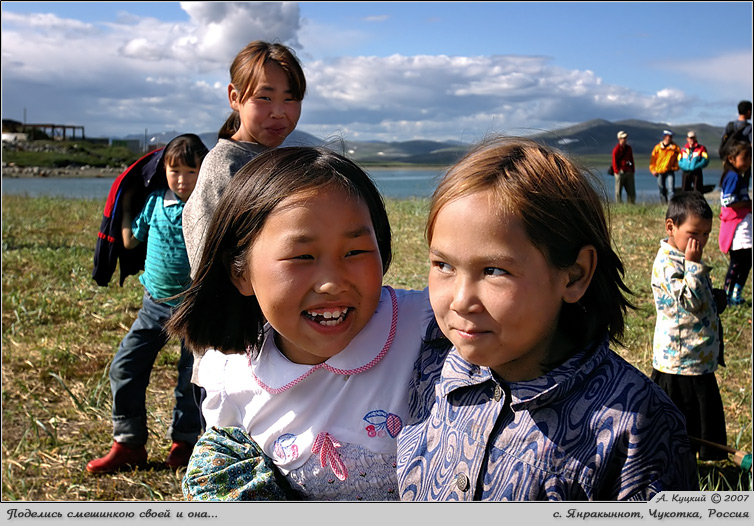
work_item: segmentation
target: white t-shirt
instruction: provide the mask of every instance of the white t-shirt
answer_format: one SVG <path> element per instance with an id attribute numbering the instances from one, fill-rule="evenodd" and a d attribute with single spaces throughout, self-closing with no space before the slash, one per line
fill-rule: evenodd
<path id="1" fill-rule="evenodd" d="M 254 359 L 244 354 L 225 355 L 213 349 L 205 354 L 199 367 L 199 380 L 208 392 L 202 408 L 208 427 L 234 426 L 244 429 L 273 460 L 294 488 L 305 498 L 315 500 L 398 500 L 395 468 L 396 438 L 408 414 L 408 387 L 427 327 L 433 316 L 427 290 L 419 291 L 396 290 L 384 286 L 379 305 L 373 318 L 345 349 L 322 364 L 310 365 L 292 363 L 277 349 L 269 325 L 262 349 Z"/>

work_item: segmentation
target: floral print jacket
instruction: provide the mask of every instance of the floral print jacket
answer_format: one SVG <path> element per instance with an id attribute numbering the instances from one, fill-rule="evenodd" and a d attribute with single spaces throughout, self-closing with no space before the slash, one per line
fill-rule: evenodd
<path id="1" fill-rule="evenodd" d="M 711 268 L 702 262 L 698 263 L 686 261 L 683 253 L 671 246 L 666 239 L 662 241 L 654 262 L 651 282 L 657 315 L 653 347 L 653 368 L 662 373 L 684 375 L 699 375 L 711 373 L 717 369 L 720 346 L 720 322 L 709 276 Z"/>

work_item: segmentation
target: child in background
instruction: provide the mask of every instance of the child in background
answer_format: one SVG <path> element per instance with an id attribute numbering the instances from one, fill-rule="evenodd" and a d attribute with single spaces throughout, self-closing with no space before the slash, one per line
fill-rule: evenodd
<path id="1" fill-rule="evenodd" d="M 558 151 L 525 139 L 504 139 L 480 145 L 450 169 L 432 196 L 426 232 L 430 251 L 429 294 L 439 327 L 449 343 L 425 347 L 426 364 L 414 380 L 410 404 L 412 415 L 398 438 L 398 477 L 402 500 L 470 501 L 475 500 L 648 500 L 662 490 L 698 490 L 698 479 L 682 415 L 669 399 L 649 378 L 609 348 L 623 336 L 625 310 L 633 307 L 624 294 L 630 293 L 622 278 L 623 264 L 612 248 L 603 205 L 586 173 Z M 447 351 L 444 363 L 436 358 Z"/>
<path id="2" fill-rule="evenodd" d="M 218 142 L 211 150 L 202 164 L 198 183 L 192 197 L 186 205 L 184 216 L 184 234 L 191 267 L 191 276 L 195 277 L 205 237 L 207 225 L 223 191 L 235 173 L 257 154 L 269 148 L 277 148 L 296 127 L 301 113 L 301 106 L 306 90 L 306 82 L 303 70 L 291 49 L 282 44 L 252 41 L 236 55 L 230 67 L 230 83 L 227 88 L 229 102 L 232 112 L 218 133 Z"/>
<path id="3" fill-rule="evenodd" d="M 751 168 L 751 144 L 739 141 L 730 146 L 724 162 L 723 171 L 720 182 L 721 200 L 719 243 L 720 250 L 729 256 L 729 266 L 725 277 L 724 288 L 728 297 L 728 303 L 735 306 L 747 303 L 742 293 L 752 265 L 752 202 L 749 195 L 746 175 Z"/>
<path id="4" fill-rule="evenodd" d="M 713 212 L 702 194 L 692 191 L 679 193 L 670 200 L 665 221 L 666 238 L 662 240 L 652 270 L 652 286 L 657 316 L 654 334 L 652 380 L 662 388 L 684 415 L 689 436 L 726 446 L 726 431 L 724 410 L 715 374 L 718 367 L 721 342 L 720 322 L 717 304 L 709 274 L 711 268 L 702 261 L 702 255 L 712 228 Z M 707 447 L 700 448 L 695 441 L 692 446 L 702 460 L 721 460 L 727 458 L 727 452 Z"/>
<path id="5" fill-rule="evenodd" d="M 187 288 L 190 281 L 188 259 L 184 243 L 181 220 L 185 203 L 194 189 L 201 164 L 208 150 L 194 133 L 175 137 L 165 148 L 162 161 L 168 188 L 157 189 L 149 195 L 143 208 L 133 222 L 128 193 L 124 195 L 122 226 L 123 245 L 128 250 L 146 241 L 147 245 L 144 271 L 139 278 L 144 287 L 143 304 L 129 332 L 122 341 L 110 367 L 109 375 L 113 399 L 112 410 L 114 443 L 106 456 L 88 462 L 86 468 L 89 473 L 104 473 L 117 471 L 127 466 L 143 466 L 147 460 L 146 444 L 148 433 L 146 405 L 146 391 L 157 354 L 169 342 L 164 326 L 180 300 L 174 297 Z M 197 396 L 190 381 L 193 363 L 192 353 L 182 343 L 171 428 L 168 433 L 173 442 L 165 464 L 174 469 L 187 465 L 193 447 L 202 431 Z"/>
<path id="6" fill-rule="evenodd" d="M 298 497 L 307 500 L 396 500 L 398 495 L 395 468 L 396 436 L 408 411 L 408 381 L 432 315 L 426 291 L 394 290 L 381 284 L 392 258 L 390 226 L 382 198 L 370 178 L 352 161 L 325 148 L 287 147 L 263 151 L 236 174 L 221 197 L 209 229 L 197 276 L 169 326 L 170 333 L 183 338 L 194 351 L 205 351 L 197 377 L 208 393 L 202 407 L 208 430 L 191 459 L 182 488 L 190 501 L 259 498 L 254 472 L 243 469 L 245 456 L 261 452 L 271 460 Z"/>

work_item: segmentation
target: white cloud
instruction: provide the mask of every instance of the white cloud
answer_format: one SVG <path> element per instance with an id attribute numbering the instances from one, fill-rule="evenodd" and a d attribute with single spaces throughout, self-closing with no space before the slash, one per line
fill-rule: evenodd
<path id="1" fill-rule="evenodd" d="M 364 18 L 365 21 L 372 22 L 384 22 L 390 19 L 389 15 L 372 15 Z"/>
<path id="2" fill-rule="evenodd" d="M 308 91 L 304 102 L 300 129 L 319 136 L 339 135 L 351 139 L 406 140 L 416 138 L 475 140 L 490 132 L 540 131 L 597 118 L 612 120 L 637 119 L 665 122 L 688 118 L 690 108 L 701 105 L 680 86 L 667 86 L 647 93 L 604 82 L 599 71 L 560 67 L 551 57 L 535 55 L 450 56 L 439 55 L 344 56 L 345 43 L 365 41 L 373 36 L 353 28 L 322 27 L 301 18 L 297 2 L 181 2 L 189 20 L 173 23 L 124 13 L 110 23 L 88 23 L 46 15 L 20 15 L 3 11 L 2 26 L 3 118 L 19 119 L 27 108 L 30 121 L 85 125 L 88 135 L 120 136 L 145 130 L 202 133 L 217 130 L 229 112 L 225 91 L 229 65 L 237 51 L 253 39 L 277 40 L 294 48 L 307 74 Z M 674 69 L 697 83 L 711 81 L 738 91 L 751 85 L 751 51 L 710 58 L 658 63 L 653 67 Z"/>
<path id="3" fill-rule="evenodd" d="M 688 97 L 678 90 L 666 89 L 652 95 L 643 95 L 624 88 L 607 85 L 590 70 L 569 70 L 552 66 L 546 58 L 501 55 L 488 57 L 406 56 L 395 55 L 388 57 L 344 57 L 327 62 L 317 61 L 310 63 L 308 73 L 309 93 L 305 99 L 302 124 L 314 133 L 318 129 L 365 130 L 384 139 L 419 138 L 429 132 L 442 138 L 459 140 L 462 134 L 484 134 L 491 131 L 536 130 L 551 128 L 553 123 L 566 125 L 597 117 L 616 119 L 630 118 L 665 121 L 669 117 L 683 115 Z"/>
<path id="4" fill-rule="evenodd" d="M 181 52 L 195 54 L 196 58 L 213 62 L 231 59 L 244 46 L 251 40 L 257 39 L 281 42 L 295 48 L 299 48 L 298 35 L 300 17 L 298 3 L 291 2 L 181 2 L 181 6 L 191 17 L 193 39 L 189 41 L 184 39 L 181 43 Z"/>
<path id="5" fill-rule="evenodd" d="M 738 97 L 742 92 L 750 93 L 752 85 L 752 80 L 754 76 L 753 55 L 751 50 L 741 50 L 710 57 L 701 57 L 692 54 L 688 60 L 684 59 L 669 61 L 663 61 L 656 64 L 656 68 L 682 73 L 692 82 L 701 82 L 713 84 L 721 97 Z"/>
<path id="6" fill-rule="evenodd" d="M 24 26 L 38 30 L 43 30 L 49 35 L 63 36 L 75 38 L 77 35 L 81 36 L 92 33 L 96 31 L 95 27 L 91 24 L 69 19 L 62 19 L 53 14 L 34 14 L 27 16 L 21 15 L 11 12 L 4 12 L 2 18 L 3 24 Z"/>

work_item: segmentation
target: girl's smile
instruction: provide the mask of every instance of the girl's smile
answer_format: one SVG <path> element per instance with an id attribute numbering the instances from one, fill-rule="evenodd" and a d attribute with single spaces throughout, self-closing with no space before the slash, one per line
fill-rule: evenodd
<path id="1" fill-rule="evenodd" d="M 339 187 L 331 186 L 323 189 L 291 196 L 281 202 L 269 215 L 250 252 L 247 271 L 233 281 L 242 294 L 255 295 L 267 320 L 276 332 L 276 343 L 283 354 L 293 362 L 307 364 L 321 363 L 343 350 L 366 325 L 376 310 L 382 290 L 382 262 L 368 206 Z"/>
<path id="2" fill-rule="evenodd" d="M 341 307 L 343 308 L 328 309 L 320 310 L 322 311 L 309 310 L 304 313 L 304 316 L 314 323 L 326 327 L 333 327 L 341 325 L 344 321 L 349 312 L 350 307 Z"/>

